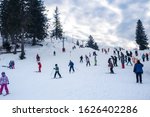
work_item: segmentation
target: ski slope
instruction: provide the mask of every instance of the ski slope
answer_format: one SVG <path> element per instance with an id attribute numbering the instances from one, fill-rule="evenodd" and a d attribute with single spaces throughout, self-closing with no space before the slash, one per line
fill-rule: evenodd
<path id="1" fill-rule="evenodd" d="M 143 84 L 139 84 L 135 83 L 136 81 L 135 75 L 133 72 L 133 66 L 125 66 L 125 70 L 121 68 L 121 63 L 118 61 L 119 66 L 114 68 L 115 74 L 106 74 L 109 72 L 108 63 L 107 64 L 108 59 L 112 54 L 112 48 L 109 54 L 100 53 L 102 52 L 97 50 L 97 59 L 98 65 L 94 67 L 94 57 L 92 56 L 90 57 L 91 63 L 91 67 L 86 67 L 85 63 L 79 63 L 79 58 L 82 54 L 83 56 L 91 54 L 92 54 L 94 50 L 87 48 L 78 48 L 78 46 L 75 50 L 71 50 L 74 44 L 70 42 L 65 42 L 66 52 L 64 53 L 61 52 L 62 43 L 58 41 L 53 43 L 46 41 L 43 47 L 36 46 L 31 48 L 32 47 L 27 46 L 25 50 L 26 50 L 26 60 L 19 60 L 19 54 L 13 55 L 15 54 L 6 54 L 0 55 L 0 65 L 8 65 L 10 60 L 14 60 L 16 65 L 15 64 L 15 69 L 9 69 L 5 67 L 0 67 L 0 74 L 3 70 L 8 77 L 10 82 L 9 87 L 10 94 L 6 96 L 0 95 L 0 100 L 150 100 L 150 62 L 143 63 L 144 65 Z M 60 69 L 60 72 L 63 78 L 59 79 L 52 79 L 54 75 L 54 71 L 53 69 L 56 63 L 57 63 Z M 42 68 L 42 72 L 37 74 L 38 66 L 36 60 L 36 56 L 37 52 L 41 58 Z M 70 74 L 68 65 L 70 60 L 74 61 L 75 67 L 75 72 Z M 56 52 L 56 56 L 53 56 L 54 49 Z M 5 94 L 5 91 L 2 93 Z"/>

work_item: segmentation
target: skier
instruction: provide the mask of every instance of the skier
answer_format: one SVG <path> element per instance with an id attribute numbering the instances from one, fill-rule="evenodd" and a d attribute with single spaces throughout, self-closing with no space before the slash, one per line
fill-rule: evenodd
<path id="1" fill-rule="evenodd" d="M 145 62 L 145 54 L 143 52 L 142 57 L 143 62 Z"/>
<path id="2" fill-rule="evenodd" d="M 118 67 L 116 66 L 118 66 L 117 63 L 117 58 L 118 57 L 114 56 L 114 66 Z"/>
<path id="3" fill-rule="evenodd" d="M 128 60 L 126 65 L 128 65 L 129 62 L 132 67 L 131 57 L 129 56 L 128 56 Z"/>
<path id="4" fill-rule="evenodd" d="M 61 78 L 62 78 L 61 74 L 59 72 L 59 68 L 57 64 L 55 64 L 55 69 L 54 67 L 55 72 L 54 77 L 55 79 L 57 74 L 58 74 L 60 79 Z"/>
<path id="5" fill-rule="evenodd" d="M 97 59 L 95 55 L 94 58 L 94 62 L 95 64 L 93 65 L 97 66 Z"/>
<path id="6" fill-rule="evenodd" d="M 54 50 L 53 52 L 53 56 L 56 56 L 56 52 Z"/>
<path id="7" fill-rule="evenodd" d="M 5 75 L 5 72 L 2 72 L 1 75 L 2 75 L 0 79 L 0 86 L 1 84 L 0 92 L 0 96 L 2 93 L 4 88 L 5 88 L 6 94 L 6 95 L 9 94 L 9 91 L 7 86 L 9 83 L 8 77 Z"/>
<path id="8" fill-rule="evenodd" d="M 12 59 L 9 63 L 9 67 L 7 68 L 14 69 L 15 69 L 15 63 Z"/>
<path id="9" fill-rule="evenodd" d="M 140 82 L 139 81 L 139 79 L 141 84 L 142 84 L 142 80 L 143 68 L 142 70 L 143 65 L 144 64 L 140 63 L 139 59 L 136 64 L 134 66 L 133 72 L 135 72 L 136 76 L 136 83 Z"/>
<path id="10" fill-rule="evenodd" d="M 109 58 L 108 61 L 108 67 L 110 67 L 110 73 L 114 74 L 112 73 L 114 73 L 113 68 L 113 64 L 111 60 L 111 58 Z"/>
<path id="11" fill-rule="evenodd" d="M 147 61 L 149 61 L 149 56 L 147 52 L 145 56 Z"/>
<path id="12" fill-rule="evenodd" d="M 122 69 L 126 68 L 125 67 L 124 63 L 125 63 L 124 55 L 122 53 L 121 59 Z"/>
<path id="13" fill-rule="evenodd" d="M 36 58 L 37 63 L 39 60 L 40 62 L 40 57 L 37 53 Z"/>
<path id="14" fill-rule="evenodd" d="M 71 73 L 71 71 L 75 72 L 74 67 L 74 63 L 70 60 L 68 67 L 69 65 L 69 73 Z"/>
<path id="15" fill-rule="evenodd" d="M 80 63 L 83 63 L 83 56 L 81 54 L 80 59 Z"/>
<path id="16" fill-rule="evenodd" d="M 86 54 L 86 66 L 90 66 L 91 64 L 90 65 L 90 60 L 88 56 Z"/>
<path id="17" fill-rule="evenodd" d="M 139 51 L 135 50 L 135 56 L 138 56 L 138 52 Z"/>
<path id="18" fill-rule="evenodd" d="M 41 72 L 41 68 L 42 66 L 41 62 L 38 62 L 38 69 L 39 71 L 37 72 Z"/>

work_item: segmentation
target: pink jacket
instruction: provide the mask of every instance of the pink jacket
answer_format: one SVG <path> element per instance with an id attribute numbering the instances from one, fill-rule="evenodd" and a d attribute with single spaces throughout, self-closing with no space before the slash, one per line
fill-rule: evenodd
<path id="1" fill-rule="evenodd" d="M 3 76 L 5 77 L 1 77 L 0 80 L 0 85 L 7 84 L 9 84 L 9 81 L 7 76 Z"/>

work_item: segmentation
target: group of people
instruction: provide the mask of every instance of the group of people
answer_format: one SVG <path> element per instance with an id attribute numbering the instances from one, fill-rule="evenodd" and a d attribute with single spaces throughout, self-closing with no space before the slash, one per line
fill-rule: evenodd
<path id="1" fill-rule="evenodd" d="M 142 85 L 142 81 L 143 67 L 144 66 L 140 61 L 140 60 L 134 57 L 133 56 L 132 52 L 130 51 L 131 52 L 126 51 L 126 55 L 120 50 L 121 51 L 115 50 L 114 53 L 115 56 L 110 56 L 112 57 L 108 59 L 108 67 L 110 67 L 110 73 L 112 73 L 113 75 L 114 71 L 113 69 L 115 65 L 116 67 L 117 65 L 117 60 L 118 58 L 121 62 L 121 65 L 124 70 L 125 66 L 125 61 L 127 66 L 130 62 L 131 67 L 132 66 L 134 62 L 133 72 L 136 74 L 136 83 L 141 83 Z M 149 60 L 149 56 L 147 52 L 146 54 L 142 54 L 142 59 L 144 63 L 145 59 L 145 57 L 148 62 Z M 139 56 L 138 52 L 139 51 L 135 50 L 135 55 L 136 57 Z M 116 57 L 116 56 L 116 51 L 118 55 L 118 57 Z M 133 59 L 133 63 L 132 62 Z"/>

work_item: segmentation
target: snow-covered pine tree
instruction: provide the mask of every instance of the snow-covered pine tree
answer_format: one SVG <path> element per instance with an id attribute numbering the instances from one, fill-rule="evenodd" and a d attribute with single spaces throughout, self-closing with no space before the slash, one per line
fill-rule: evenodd
<path id="1" fill-rule="evenodd" d="M 97 44 L 94 40 L 94 39 L 90 34 L 89 39 L 87 42 L 86 47 L 89 47 L 96 50 L 99 50 L 99 48 Z"/>
<path id="2" fill-rule="evenodd" d="M 53 28 L 51 32 L 51 38 L 55 38 L 57 41 L 58 38 L 61 39 L 63 38 L 63 29 L 61 24 L 59 14 L 60 14 L 57 6 L 54 12 L 54 17 Z"/>
<path id="3" fill-rule="evenodd" d="M 146 34 L 145 33 L 144 27 L 140 19 L 137 21 L 136 34 L 136 42 L 139 46 L 139 47 L 140 50 L 144 50 L 148 48 L 148 39 Z"/>

